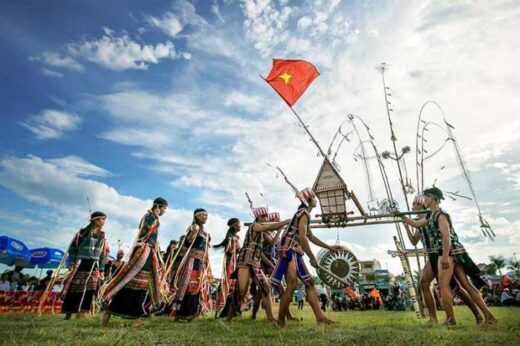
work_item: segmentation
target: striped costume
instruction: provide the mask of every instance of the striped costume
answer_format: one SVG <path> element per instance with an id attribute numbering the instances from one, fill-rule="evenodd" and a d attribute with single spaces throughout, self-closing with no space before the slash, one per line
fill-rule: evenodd
<path id="1" fill-rule="evenodd" d="M 164 276 L 157 238 L 159 227 L 159 219 L 151 210 L 142 219 L 140 224 L 138 237 L 127 262 L 123 264 L 115 276 L 108 281 L 102 288 L 102 298 L 107 311 L 112 314 L 127 318 L 133 319 L 148 316 L 150 312 L 157 309 L 168 299 L 167 295 L 168 289 Z"/>
<path id="2" fill-rule="evenodd" d="M 211 303 L 209 295 L 209 281 L 211 274 L 209 263 L 209 252 L 208 252 L 210 237 L 205 231 L 202 225 L 198 225 L 198 230 L 192 244 L 187 238 L 185 242 L 187 246 L 186 253 L 178 265 L 173 282 L 170 288 L 174 295 L 173 306 L 171 315 L 178 319 L 190 320 L 197 317 L 202 314 L 206 313 L 211 307 Z M 191 230 L 194 225 L 192 225 L 188 231 L 188 237 Z"/>
<path id="3" fill-rule="evenodd" d="M 248 229 L 246 233 L 243 245 L 239 253 L 237 263 L 237 268 L 249 268 L 251 276 L 255 284 L 263 294 L 268 294 L 270 289 L 270 285 L 263 270 L 262 271 L 261 261 L 263 250 L 264 237 L 262 232 L 254 232 L 253 230 L 254 222 Z"/>
<path id="4" fill-rule="evenodd" d="M 232 274 L 234 273 L 237 266 L 237 257 L 240 250 L 240 244 L 238 235 L 233 235 L 229 241 L 226 247 L 224 256 L 222 276 L 222 280 L 219 285 L 217 294 L 216 307 L 217 309 L 221 309 L 224 307 L 228 297 L 232 294 L 235 288 L 237 280 L 232 278 Z"/>
<path id="5" fill-rule="evenodd" d="M 442 236 L 438 222 L 440 215 L 445 215 L 448 221 L 449 227 L 450 228 L 449 233 L 451 242 L 451 246 L 449 255 L 454 257 L 456 263 L 461 264 L 466 274 L 470 279 L 474 286 L 479 289 L 486 285 L 485 281 L 480 277 L 481 273 L 479 268 L 470 257 L 463 246 L 460 242 L 456 233 L 453 227 L 450 215 L 445 212 L 441 209 L 438 209 L 429 216 L 428 221 L 428 228 L 427 232 L 430 236 L 430 243 L 431 249 L 429 253 L 430 264 L 435 275 L 438 276 L 438 259 L 443 253 L 443 245 Z M 450 284 L 453 289 L 458 285 L 453 280 Z"/>
<path id="6" fill-rule="evenodd" d="M 67 314 L 76 313 L 90 312 L 92 302 L 97 292 L 100 278 L 100 273 L 104 272 L 105 261 L 107 246 L 104 232 L 94 233 L 91 225 L 89 225 L 78 232 L 68 250 L 68 254 L 71 264 L 71 268 L 65 280 L 62 292 L 63 301 L 62 312 Z"/>
<path id="7" fill-rule="evenodd" d="M 289 265 L 294 257 L 296 262 L 297 276 L 304 284 L 307 287 L 313 286 L 313 280 L 304 262 L 303 257 L 304 252 L 301 247 L 298 237 L 298 227 L 300 220 L 303 215 L 307 215 L 309 221 L 311 217 L 304 206 L 296 212 L 287 228 L 284 232 L 281 238 L 281 245 L 277 255 L 278 257 L 278 261 L 270 279 L 274 288 L 275 287 L 279 291 L 282 284 L 283 277 L 287 271 Z M 307 225 L 307 234 L 311 233 L 309 222 Z"/>

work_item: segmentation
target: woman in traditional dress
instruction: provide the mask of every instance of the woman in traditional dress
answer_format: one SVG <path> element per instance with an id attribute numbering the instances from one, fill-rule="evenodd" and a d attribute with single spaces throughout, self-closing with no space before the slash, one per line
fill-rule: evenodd
<path id="1" fill-rule="evenodd" d="M 184 241 L 186 248 L 186 253 L 181 261 L 174 277 L 171 289 L 174 296 L 172 314 L 176 320 L 185 320 L 190 321 L 209 310 L 211 306 L 211 301 L 209 295 L 209 283 L 211 276 L 209 261 L 209 249 L 210 237 L 204 228 L 208 215 L 206 210 L 199 208 L 194 211 L 193 222 L 188 228 Z"/>
<path id="2" fill-rule="evenodd" d="M 484 314 L 485 324 L 494 324 L 498 321 L 488 308 L 478 290 L 486 284 L 480 277 L 480 270 L 470 257 L 463 246 L 459 241 L 458 237 L 453 227 L 450 215 L 443 211 L 439 206 L 440 201 L 444 199 L 442 191 L 435 186 L 424 191 L 424 206 L 429 209 L 430 213 L 428 219 L 412 220 L 404 216 L 401 217 L 404 223 L 417 228 L 427 226 L 432 239 L 432 247 L 437 250 L 438 260 L 439 280 L 439 284 L 442 303 L 446 313 L 446 326 L 456 325 L 456 322 L 453 310 L 453 297 L 450 285 L 453 275 L 464 290 L 468 292 L 471 298 Z"/>
<path id="3" fill-rule="evenodd" d="M 123 260 L 125 254 L 123 249 L 119 249 L 117 253 L 116 258 L 115 260 L 110 260 L 105 267 L 105 280 L 109 279 L 117 273 L 117 272 L 122 266 L 125 262 Z"/>
<path id="4" fill-rule="evenodd" d="M 145 324 L 143 318 L 160 309 L 164 301 L 168 300 L 168 288 L 163 269 L 163 265 L 158 242 L 159 219 L 166 211 L 168 204 L 164 198 L 159 197 L 154 200 L 152 207 L 141 220 L 138 235 L 131 252 L 128 260 L 120 269 L 101 289 L 102 303 L 106 309 L 102 322 L 102 326 L 107 326 L 111 315 L 116 315 L 124 318 L 135 319 L 134 326 L 138 327 Z M 152 307 L 147 306 L 150 300 Z"/>
<path id="5" fill-rule="evenodd" d="M 229 228 L 223 241 L 212 247 L 216 249 L 224 249 L 224 255 L 222 273 L 222 280 L 218 286 L 216 304 L 216 309 L 215 318 L 227 316 L 227 312 L 224 308 L 229 297 L 230 299 L 235 287 L 236 279 L 232 279 L 231 276 L 236 268 L 237 257 L 240 249 L 240 238 L 238 234 L 241 228 L 240 220 L 237 218 L 232 218 L 228 220 L 227 224 Z"/>
<path id="6" fill-rule="evenodd" d="M 93 299 L 98 289 L 99 281 L 104 271 L 107 242 L 103 229 L 106 219 L 106 215 L 100 211 L 95 211 L 91 216 L 89 225 L 79 231 L 75 236 L 68 250 L 68 254 L 70 263 L 69 272 L 65 281 L 62 293 L 63 300 L 62 311 L 65 315 L 65 319 L 69 319 L 74 312 L 79 317 L 86 314 L 90 311 Z"/>

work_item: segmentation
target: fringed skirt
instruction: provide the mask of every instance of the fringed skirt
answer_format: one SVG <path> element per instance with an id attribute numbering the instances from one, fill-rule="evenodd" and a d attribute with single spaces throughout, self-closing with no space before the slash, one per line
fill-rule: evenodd
<path id="1" fill-rule="evenodd" d="M 228 298 L 234 291 L 236 284 L 236 279 L 232 278 L 232 275 L 235 269 L 235 263 L 228 265 L 225 271 L 226 278 L 223 278 L 218 287 L 217 293 L 216 304 L 216 309 L 218 310 L 222 309 L 225 305 Z"/>
<path id="2" fill-rule="evenodd" d="M 179 270 L 177 274 L 179 277 L 177 281 L 176 279 L 177 287 L 175 295 L 175 299 L 173 303 L 172 316 L 178 319 L 183 319 L 190 320 L 197 317 L 208 309 L 209 300 L 206 283 L 204 282 L 205 270 L 205 266 L 203 260 L 195 257 L 190 257 L 183 266 Z"/>
<path id="3" fill-rule="evenodd" d="M 106 285 L 103 290 L 103 300 L 107 305 L 105 309 L 110 313 L 124 318 L 133 319 L 144 317 L 149 315 L 151 305 L 158 306 L 162 301 L 161 293 L 159 289 L 158 278 L 159 275 L 157 257 L 155 253 L 151 247 L 147 245 L 142 245 L 135 248 L 129 260 L 119 271 Z"/>
<path id="4" fill-rule="evenodd" d="M 481 277 L 482 273 L 478 267 L 468 254 L 468 253 L 464 251 L 456 254 L 452 254 L 456 263 L 462 265 L 465 273 L 469 278 L 471 283 L 479 290 L 483 287 L 487 285 L 485 281 Z M 436 253 L 428 253 L 428 258 L 434 274 L 438 281 L 439 274 L 438 265 L 438 260 L 441 256 Z M 458 289 L 459 285 L 453 277 L 450 283 L 450 287 L 454 290 Z"/>
<path id="5" fill-rule="evenodd" d="M 69 277 L 66 279 L 62 293 L 63 300 L 62 309 L 62 313 L 85 313 L 90 311 L 92 303 L 97 291 L 99 282 L 98 261 L 89 259 L 81 259 L 75 264 Z"/>

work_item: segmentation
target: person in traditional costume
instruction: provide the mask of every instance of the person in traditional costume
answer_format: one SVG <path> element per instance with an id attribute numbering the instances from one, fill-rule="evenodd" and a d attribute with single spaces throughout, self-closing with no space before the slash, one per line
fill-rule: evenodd
<path id="1" fill-rule="evenodd" d="M 125 254 L 123 249 L 119 249 L 117 253 L 116 258 L 115 260 L 110 260 L 107 264 L 105 268 L 105 278 L 108 279 L 115 275 L 117 272 L 122 266 L 125 263 L 123 259 Z"/>
<path id="2" fill-rule="evenodd" d="M 167 270 L 168 277 L 170 285 L 172 285 L 177 271 L 182 260 L 187 252 L 190 244 L 184 241 L 186 235 L 182 235 L 179 239 L 179 244 L 172 256 L 169 257 L 165 263 Z"/>
<path id="3" fill-rule="evenodd" d="M 310 213 L 317 204 L 316 196 L 311 188 L 306 188 L 297 194 L 301 202 L 289 225 L 282 235 L 281 246 L 278 252 L 278 262 L 271 276 L 271 281 L 274 288 L 280 290 L 284 276 L 287 286 L 281 297 L 278 319 L 278 325 L 284 328 L 286 315 L 292 300 L 292 296 L 297 286 L 297 279 L 301 280 L 305 286 L 307 299 L 315 315 L 316 319 L 319 324 L 332 324 L 336 322 L 326 318 L 321 309 L 316 290 L 313 283 L 313 279 L 304 262 L 303 255 L 307 254 L 313 267 L 318 268 L 318 263 L 310 247 L 309 240 L 316 245 L 331 251 L 338 251 L 344 248 L 339 245 L 328 245 L 313 235 L 310 229 Z"/>
<path id="4" fill-rule="evenodd" d="M 224 249 L 224 255 L 222 273 L 222 278 L 217 290 L 216 307 L 215 317 L 227 317 L 227 310 L 224 308 L 228 299 L 232 299 L 231 295 L 233 294 L 235 288 L 236 280 L 231 278 L 232 274 L 235 272 L 238 255 L 240 248 L 240 238 L 239 233 L 241 228 L 241 224 L 239 218 L 232 218 L 228 220 L 227 224 L 229 228 L 223 241 L 218 244 L 213 246 L 214 249 Z"/>
<path id="5" fill-rule="evenodd" d="M 243 245 L 238 255 L 237 268 L 233 276 L 237 278 L 237 285 L 228 312 L 227 319 L 230 323 L 234 317 L 236 312 L 240 311 L 241 304 L 248 291 L 249 286 L 251 279 L 262 294 L 262 300 L 268 321 L 274 322 L 276 320 L 272 312 L 270 289 L 271 287 L 267 278 L 261 266 L 261 260 L 263 248 L 263 243 L 265 238 L 263 233 L 276 230 L 280 231 L 282 227 L 288 224 L 289 220 L 278 222 L 263 224 L 269 221 L 268 218 L 269 213 L 267 208 L 253 208 L 255 219 L 254 223 L 250 225 L 246 233 Z"/>
<path id="6" fill-rule="evenodd" d="M 174 240 L 171 240 L 163 255 L 163 260 L 166 265 L 167 262 L 168 264 L 170 260 L 174 255 L 177 249 L 178 245 L 178 241 Z"/>
<path id="7" fill-rule="evenodd" d="M 279 232 L 273 231 L 263 233 L 264 240 L 263 245 L 263 250 L 261 258 L 261 266 L 262 270 L 266 276 L 270 277 L 272 272 L 274 269 L 276 264 L 275 251 L 275 246 L 279 241 L 282 227 Z M 253 282 L 251 286 L 251 290 L 254 297 L 251 320 L 255 320 L 258 311 L 262 302 L 262 292 Z M 281 218 L 279 212 L 271 212 L 268 216 L 269 222 L 280 222 Z M 289 309 L 288 311 L 287 318 L 289 320 L 300 321 L 301 319 L 293 317 Z"/>
<path id="8" fill-rule="evenodd" d="M 211 302 L 209 294 L 209 285 L 211 278 L 211 273 L 209 259 L 209 253 L 210 235 L 206 231 L 204 226 L 208 218 L 208 214 L 206 210 L 198 207 L 194 212 L 193 222 L 188 228 L 184 241 L 186 252 L 179 265 L 172 283 L 171 290 L 174 296 L 171 315 L 177 320 L 184 320 L 191 321 L 200 315 L 205 313 L 211 309 Z"/>
<path id="9" fill-rule="evenodd" d="M 450 285 L 454 275 L 462 288 L 468 292 L 470 297 L 479 308 L 483 312 L 486 324 L 494 324 L 498 321 L 488 308 L 478 290 L 487 284 L 480 277 L 480 270 L 470 257 L 461 243 L 453 227 L 450 215 L 444 211 L 439 207 L 440 201 L 444 199 L 442 191 L 438 187 L 433 187 L 428 189 L 424 190 L 424 206 L 429 209 L 430 213 L 428 219 L 412 220 L 402 215 L 403 223 L 418 228 L 427 226 L 432 241 L 431 246 L 435 249 L 438 257 L 439 285 L 442 303 L 446 313 L 446 326 L 456 325 L 456 322 L 453 310 L 453 296 Z M 435 270 L 433 264 L 431 270 Z"/>
<path id="10" fill-rule="evenodd" d="M 105 311 L 102 322 L 102 326 L 107 326 L 111 316 L 114 315 L 129 319 L 135 319 L 133 326 L 138 328 L 146 323 L 143 318 L 160 309 L 168 299 L 168 287 L 165 278 L 160 250 L 157 238 L 160 224 L 158 219 L 167 211 L 168 203 L 164 198 L 158 197 L 153 202 L 153 206 L 144 216 L 141 220 L 137 237 L 132 248 L 128 259 L 116 274 L 102 286 L 101 293 L 102 305 Z M 146 303 L 151 301 L 151 307 Z"/>
<path id="11" fill-rule="evenodd" d="M 62 313 L 65 313 L 65 319 L 69 319 L 73 313 L 80 317 L 90 312 L 92 302 L 95 297 L 98 290 L 99 280 L 103 277 L 107 244 L 105 233 L 103 229 L 106 219 L 106 214 L 100 211 L 96 211 L 91 214 L 90 223 L 84 228 L 79 230 L 75 236 L 68 250 L 68 254 L 70 263 L 69 270 L 62 293 L 63 302 L 62 309 Z"/>
<path id="12" fill-rule="evenodd" d="M 428 226 L 418 228 L 415 232 L 409 227 L 406 227 L 407 234 L 411 242 L 414 247 L 420 240 L 427 255 L 427 260 L 421 272 L 421 277 L 420 281 L 421 289 L 429 314 L 429 322 L 434 323 L 438 322 L 436 311 L 435 302 L 430 288 L 432 280 L 436 279 L 438 284 L 438 257 L 437 250 L 433 246 L 433 237 Z M 457 294 L 461 299 L 470 309 L 475 317 L 477 324 L 481 324 L 484 320 L 480 314 L 478 308 L 469 295 L 467 291 L 460 287 L 454 276 L 449 284 L 454 294 Z M 416 196 L 413 201 L 412 206 L 412 211 L 421 211 L 425 210 L 424 205 L 424 197 L 420 196 Z M 417 220 L 422 219 L 428 219 L 429 213 L 420 216 Z"/>

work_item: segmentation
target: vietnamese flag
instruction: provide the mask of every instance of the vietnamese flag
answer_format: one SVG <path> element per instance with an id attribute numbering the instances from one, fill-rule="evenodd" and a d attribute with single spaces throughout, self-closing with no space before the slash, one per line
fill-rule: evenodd
<path id="1" fill-rule="evenodd" d="M 303 60 L 289 60 L 273 59 L 273 66 L 271 72 L 265 80 L 285 101 L 291 108 L 301 96 L 316 77 L 319 76 L 319 73 L 313 64 Z"/>

